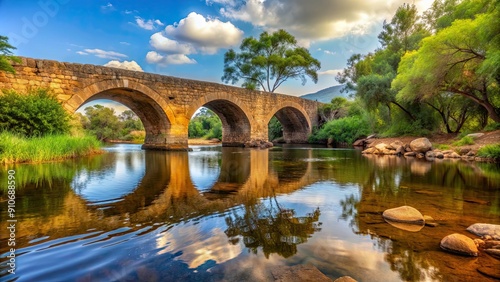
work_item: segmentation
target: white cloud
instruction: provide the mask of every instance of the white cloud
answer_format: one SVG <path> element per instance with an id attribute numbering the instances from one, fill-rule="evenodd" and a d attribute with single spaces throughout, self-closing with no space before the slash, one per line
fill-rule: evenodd
<path id="1" fill-rule="evenodd" d="M 117 60 L 112 60 L 105 64 L 104 65 L 104 66 L 118 68 L 129 70 L 138 71 L 143 72 L 143 69 L 134 61 L 125 61 L 121 62 Z"/>
<path id="2" fill-rule="evenodd" d="M 322 51 L 326 54 L 330 55 L 334 55 L 337 53 L 332 51 L 326 50 Z"/>
<path id="3" fill-rule="evenodd" d="M 141 28 L 147 30 L 152 30 L 156 28 L 158 26 L 163 26 L 164 24 L 159 20 L 158 19 L 154 20 L 152 19 L 146 20 L 138 16 L 136 16 L 136 24 Z"/>
<path id="4" fill-rule="evenodd" d="M 123 41 L 121 42 L 120 43 L 120 44 L 130 46 L 128 45 L 132 45 L 128 42 Z"/>
<path id="5" fill-rule="evenodd" d="M 127 55 L 120 53 L 112 51 L 107 51 L 99 49 L 84 49 L 84 52 L 80 51 L 79 52 L 90 54 L 92 54 L 98 57 L 102 58 L 111 59 L 116 59 L 129 57 Z M 76 52 L 79 54 L 81 53 Z"/>
<path id="6" fill-rule="evenodd" d="M 326 40 L 342 37 L 348 34 L 368 34 L 374 26 L 381 26 L 383 19 L 390 19 L 398 7 L 408 1 L 404 0 L 395 0 L 391 1 L 379 0 L 366 1 L 362 0 L 341 1 L 323 0 L 315 0 L 313 5 L 310 1 L 298 0 L 236 0 L 232 1 L 220 0 L 207 0 L 207 4 L 217 3 L 223 6 L 220 10 L 220 14 L 230 19 L 248 22 L 255 26 L 268 30 L 285 29 L 296 36 L 298 40 L 307 40 L 311 41 Z M 425 2 L 430 0 L 417 0 L 417 7 L 421 7 L 420 2 Z"/>
<path id="7" fill-rule="evenodd" d="M 105 5 L 101 6 L 101 10 L 104 12 L 108 12 L 116 10 L 115 9 L 115 7 L 109 2 Z"/>
<path id="8" fill-rule="evenodd" d="M 77 51 L 76 53 L 80 55 L 88 55 L 88 53 L 81 51 Z"/>
<path id="9" fill-rule="evenodd" d="M 147 53 L 146 58 L 147 62 L 162 65 L 168 65 L 189 64 L 195 64 L 196 62 L 195 60 L 190 58 L 183 54 L 162 55 L 157 52 L 153 51 L 151 51 Z"/>
<path id="10" fill-rule="evenodd" d="M 188 64 L 197 63 L 194 59 L 189 58 L 187 55 L 200 53 L 205 54 L 215 54 L 219 49 L 233 47 L 237 45 L 241 42 L 243 35 L 243 31 L 234 26 L 231 22 L 223 22 L 218 19 L 206 18 L 199 14 L 192 12 L 185 18 L 176 23 L 166 26 L 164 30 L 153 34 L 150 38 L 150 44 L 154 51 L 149 52 L 147 56 L 147 61 L 151 63 L 156 63 L 164 65 L 173 64 Z"/>
<path id="11" fill-rule="evenodd" d="M 343 71 L 343 69 L 330 69 L 332 70 L 327 70 L 318 72 L 319 75 L 331 75 L 336 76 L 338 73 Z"/>

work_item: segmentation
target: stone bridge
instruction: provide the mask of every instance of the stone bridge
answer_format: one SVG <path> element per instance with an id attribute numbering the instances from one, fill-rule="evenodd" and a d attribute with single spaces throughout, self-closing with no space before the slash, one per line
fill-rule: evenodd
<path id="1" fill-rule="evenodd" d="M 222 142 L 223 146 L 242 146 L 245 142 L 253 140 L 268 141 L 268 122 L 275 115 L 283 126 L 284 138 L 287 143 L 305 143 L 312 128 L 318 122 L 317 111 L 319 103 L 292 96 L 256 91 L 214 83 L 185 79 L 154 74 L 86 64 L 67 63 L 41 59 L 21 58 L 22 62 L 14 66 L 16 74 L 0 72 L 0 89 L 13 89 L 23 93 L 30 88 L 49 88 L 63 104 L 65 109 L 73 113 L 86 103 L 98 99 L 109 99 L 124 104 L 137 114 L 143 123 L 146 131 L 144 149 L 180 150 L 188 149 L 188 124 L 194 113 L 202 106 L 211 109 L 220 117 L 223 125 L 223 133 Z"/>

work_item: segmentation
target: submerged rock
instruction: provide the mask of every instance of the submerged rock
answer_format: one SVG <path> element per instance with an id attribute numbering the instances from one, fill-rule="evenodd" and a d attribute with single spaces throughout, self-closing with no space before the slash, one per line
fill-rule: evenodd
<path id="1" fill-rule="evenodd" d="M 331 282 L 332 280 L 326 276 L 313 265 L 297 265 L 295 266 L 279 266 L 273 269 L 271 272 L 276 282 L 302 281 L 319 282 Z"/>
<path id="2" fill-rule="evenodd" d="M 412 223 L 408 223 L 398 222 L 386 220 L 386 222 L 392 226 L 397 228 L 403 230 L 411 232 L 417 232 L 421 230 L 425 225 L 424 223 L 418 224 Z"/>
<path id="3" fill-rule="evenodd" d="M 485 275 L 493 278 L 500 279 L 500 268 L 492 266 L 484 266 L 486 267 L 481 267 L 477 269 L 477 271 Z"/>
<path id="4" fill-rule="evenodd" d="M 384 211 L 382 215 L 385 220 L 404 223 L 417 224 L 419 225 L 424 224 L 424 219 L 422 214 L 416 209 L 410 206 L 402 206 L 395 208 L 389 209 Z"/>
<path id="5" fill-rule="evenodd" d="M 467 230 L 468 231 L 478 236 L 484 237 L 489 236 L 493 239 L 498 240 L 500 240 L 500 225 L 481 223 L 477 223 L 468 227 Z"/>
<path id="6" fill-rule="evenodd" d="M 358 281 L 349 276 L 344 276 L 339 278 L 338 277 L 335 281 L 334 279 L 334 282 L 356 282 Z"/>
<path id="7" fill-rule="evenodd" d="M 484 250 L 486 253 L 498 259 L 500 259 L 500 249 L 488 249 Z"/>
<path id="8" fill-rule="evenodd" d="M 443 238 L 440 243 L 440 247 L 445 250 L 454 253 L 470 256 L 478 256 L 478 250 L 474 241 L 470 238 L 462 234 L 454 233 Z"/>

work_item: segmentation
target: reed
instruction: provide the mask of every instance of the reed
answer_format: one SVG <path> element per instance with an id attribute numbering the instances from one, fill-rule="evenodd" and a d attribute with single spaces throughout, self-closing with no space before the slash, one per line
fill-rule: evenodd
<path id="1" fill-rule="evenodd" d="M 94 136 L 49 135 L 42 137 L 34 137 L 28 138 L 5 131 L 0 132 L 0 163 L 4 164 L 11 163 L 26 163 L 24 162 L 34 163 L 54 161 L 99 153 L 101 152 L 101 144 Z"/>

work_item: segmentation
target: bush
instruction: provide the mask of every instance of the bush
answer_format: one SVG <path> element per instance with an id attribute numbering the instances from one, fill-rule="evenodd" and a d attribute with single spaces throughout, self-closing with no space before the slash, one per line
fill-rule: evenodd
<path id="1" fill-rule="evenodd" d="M 479 149 L 477 153 L 477 156 L 482 157 L 491 158 L 500 159 L 500 144 L 494 144 L 492 145 L 487 145 Z"/>
<path id="2" fill-rule="evenodd" d="M 355 140 L 362 136 L 368 135 L 370 132 L 368 124 L 365 120 L 358 116 L 352 116 L 330 121 L 324 124 L 322 128 L 314 130 L 312 135 L 308 138 L 310 142 L 320 142 L 328 139 L 329 138 L 333 138 L 335 142 L 352 144 Z"/>
<path id="3" fill-rule="evenodd" d="M 55 96 L 51 94 L 45 89 L 29 90 L 26 94 L 21 94 L 14 91 L 7 91 L 0 95 L 0 129 L 9 131 L 29 137 L 36 136 L 41 136 L 53 134 L 61 134 L 69 132 L 70 127 L 69 125 L 70 117 Z"/>

